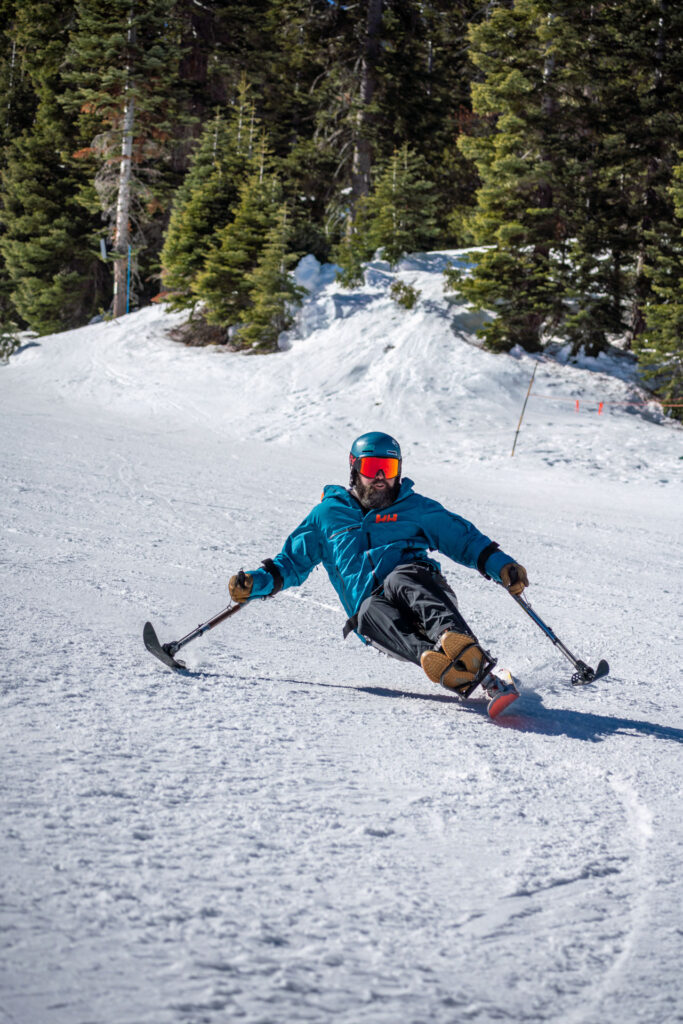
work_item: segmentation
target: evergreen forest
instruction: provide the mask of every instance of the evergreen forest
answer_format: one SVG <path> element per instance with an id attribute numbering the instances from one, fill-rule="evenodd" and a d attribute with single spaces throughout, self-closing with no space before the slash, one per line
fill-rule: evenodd
<path id="1" fill-rule="evenodd" d="M 28 329 L 40 335 L 86 324 L 96 315 L 117 315 L 157 300 L 189 313 L 184 339 L 192 344 L 223 343 L 249 351 L 273 351 L 302 297 L 290 270 L 305 253 L 339 264 L 342 283 L 353 288 L 377 249 L 394 266 L 407 251 L 471 247 L 471 272 L 449 274 L 448 287 L 461 291 L 475 308 L 496 312 L 481 333 L 483 345 L 494 351 L 540 351 L 553 338 L 593 356 L 615 344 L 634 352 L 655 394 L 680 417 L 683 387 L 683 6 L 668 0 L 489 0 L 105 0 L 0 0 L 0 337 Z"/>

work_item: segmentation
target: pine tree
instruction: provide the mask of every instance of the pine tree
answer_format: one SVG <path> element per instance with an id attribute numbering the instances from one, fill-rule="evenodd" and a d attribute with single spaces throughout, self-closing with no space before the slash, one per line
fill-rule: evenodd
<path id="1" fill-rule="evenodd" d="M 646 271 L 652 283 L 652 295 L 645 309 L 646 326 L 644 332 L 636 337 L 633 347 L 646 378 L 651 381 L 658 396 L 666 403 L 683 403 L 683 152 L 681 152 L 669 192 L 674 205 L 674 218 L 664 231 L 661 224 L 656 237 L 652 239 Z M 683 421 L 683 408 L 672 408 L 672 414 Z"/>
<path id="2" fill-rule="evenodd" d="M 72 88 L 64 100 L 70 109 L 79 110 L 83 134 L 90 140 L 77 154 L 94 165 L 94 179 L 103 215 L 108 224 L 114 252 L 114 315 L 118 315 L 126 309 L 126 272 L 129 246 L 133 248 L 138 272 L 144 275 L 151 270 L 149 259 L 154 259 L 170 199 L 168 161 L 173 133 L 178 128 L 175 87 L 180 61 L 180 37 L 174 0 L 150 0 L 138 5 L 129 0 L 76 0 L 77 23 L 71 35 L 68 76 Z"/>
<path id="3" fill-rule="evenodd" d="M 372 259 L 375 252 L 374 240 L 372 236 L 372 214 L 369 197 L 363 197 L 357 201 L 353 216 L 342 239 L 333 249 L 332 258 L 340 269 L 336 278 L 344 287 L 353 288 L 361 286 L 364 280 L 365 264 Z"/>
<path id="4" fill-rule="evenodd" d="M 606 57 L 615 41 L 610 39 L 609 21 L 603 4 L 588 9 L 571 0 L 560 10 L 553 0 L 539 0 L 535 8 L 536 33 L 544 54 L 544 87 L 557 122 L 551 143 L 553 182 L 562 242 L 550 250 L 550 271 L 562 302 L 555 308 L 554 331 L 571 343 L 574 354 L 583 346 L 588 355 L 595 355 L 606 346 L 607 333 L 618 333 L 623 327 L 621 303 L 623 285 L 620 253 L 623 246 L 623 189 L 614 188 L 614 170 L 617 160 L 616 147 L 606 137 L 605 128 L 610 118 L 609 82 L 605 70 Z"/>
<path id="5" fill-rule="evenodd" d="M 394 266 L 407 252 L 428 249 L 437 235 L 436 218 L 436 197 L 433 183 L 427 179 L 426 159 L 415 152 L 405 143 L 400 149 L 394 152 L 379 177 L 366 209 L 370 222 L 368 242 L 376 249 L 381 247 L 384 257 Z"/>
<path id="6" fill-rule="evenodd" d="M 473 72 L 464 43 L 469 22 L 479 21 L 482 6 L 472 0 L 429 0 L 418 2 L 399 2 L 388 3 L 385 18 L 378 120 L 381 129 L 378 142 L 378 159 L 385 160 L 388 152 L 406 143 L 426 160 L 425 177 L 434 184 L 439 212 L 439 245 L 465 245 L 460 225 L 466 211 L 472 206 L 478 180 L 474 165 L 464 158 L 457 147 L 457 125 L 470 119 L 470 88 Z"/>
<path id="7" fill-rule="evenodd" d="M 360 97 L 363 60 L 368 31 L 368 0 L 361 5 L 310 3 L 306 0 L 270 0 L 271 16 L 281 57 L 278 63 L 280 84 L 276 94 L 284 88 L 291 95 L 290 83 L 294 80 L 297 108 L 292 112 L 297 116 L 284 149 L 278 150 L 295 228 L 302 222 L 313 238 L 318 231 L 317 249 L 324 259 L 329 253 L 329 246 L 346 232 L 351 209 L 359 197 L 351 195 L 354 155 L 357 151 L 359 106 L 363 107 L 363 137 L 372 146 L 377 125 L 372 121 L 373 113 Z M 266 118 L 275 119 L 270 111 Z"/>
<path id="8" fill-rule="evenodd" d="M 32 129 L 24 133 L 11 145 L 3 178 L 1 219 L 4 229 L 0 247 L 12 286 L 11 298 L 14 306 L 25 322 L 40 335 L 79 326 L 89 318 L 103 299 L 103 278 L 97 261 L 92 221 L 79 200 L 79 190 L 87 187 L 78 168 L 59 149 L 59 139 L 55 138 L 54 121 L 40 109 Z"/>
<path id="9" fill-rule="evenodd" d="M 451 281 L 476 308 L 495 309 L 496 317 L 482 329 L 487 346 L 495 350 L 511 349 L 516 343 L 531 351 L 539 349 L 543 328 L 557 316 L 557 283 L 553 278 L 552 246 L 562 245 L 562 227 L 556 206 L 553 125 L 554 113 L 549 84 L 544 78 L 547 56 L 537 34 L 538 14 L 534 0 L 519 0 L 512 6 L 497 7 L 486 22 L 470 28 L 471 58 L 482 74 L 482 79 L 472 86 L 474 108 L 481 119 L 472 134 L 462 135 L 458 143 L 465 155 L 476 163 L 482 184 L 477 194 L 478 206 L 471 222 L 478 242 L 490 247 L 478 254 L 472 275 L 451 274 Z"/>
<path id="10" fill-rule="evenodd" d="M 284 204 L 279 210 L 276 221 L 266 237 L 266 242 L 254 270 L 246 275 L 246 281 L 250 286 L 249 297 L 251 305 L 246 314 L 247 324 L 238 331 L 237 342 L 240 346 L 248 346 L 259 351 L 275 351 L 280 333 L 289 329 L 295 321 L 294 310 L 301 302 L 306 290 L 296 285 L 288 269 L 296 259 L 295 255 L 289 252 L 290 229 L 287 208 Z"/>
<path id="11" fill-rule="evenodd" d="M 277 48 L 277 82 L 265 84 L 268 134 L 287 143 L 275 142 L 295 225 L 325 256 L 324 245 L 344 244 L 351 216 L 357 217 L 360 199 L 371 192 L 379 168 L 406 142 L 427 161 L 426 177 L 435 184 L 439 198 L 441 239 L 452 239 L 448 216 L 454 207 L 470 203 L 477 172 L 455 150 L 455 120 L 458 110 L 468 103 L 470 70 L 463 41 L 466 23 L 478 8 L 473 0 L 388 0 L 358 4 L 311 4 L 306 0 L 271 0 Z M 279 122 L 270 104 L 276 98 L 293 118 Z"/>
<path id="12" fill-rule="evenodd" d="M 105 279 L 97 254 L 94 220 L 81 203 L 89 188 L 84 170 L 70 157 L 76 141 L 76 128 L 57 101 L 64 88 L 62 71 L 73 7 L 53 0 L 25 0 L 17 7 L 9 32 L 12 42 L 12 79 L 21 76 L 24 111 L 33 106 L 31 122 L 9 140 L 2 154 L 5 164 L 0 211 L 0 247 L 13 307 L 25 323 L 40 334 L 79 325 L 87 320 L 102 302 Z"/>
<path id="13" fill-rule="evenodd" d="M 194 280 L 192 287 L 198 301 L 202 303 L 202 311 L 207 323 L 225 326 L 237 325 L 250 304 L 250 286 L 247 275 L 254 270 L 268 233 L 274 225 L 281 198 L 281 186 L 276 176 L 264 174 L 258 169 L 242 185 L 233 219 L 215 235 L 215 239 L 206 256 L 203 269 Z"/>
<path id="14" fill-rule="evenodd" d="M 0 0 L 0 24 L 7 26 L 0 36 L 0 107 L 4 115 L 0 120 L 0 172 L 5 168 L 10 144 L 21 132 L 30 127 L 36 108 L 37 98 L 23 66 L 21 47 L 17 40 L 16 23 L 18 15 L 16 0 Z M 15 327 L 18 314 L 14 308 L 10 296 L 12 285 L 0 248 L 0 328 L 4 326 L 9 330 Z M 0 220 L 0 239 L 3 230 Z"/>
<path id="15" fill-rule="evenodd" d="M 337 13 L 332 5 L 311 4 L 306 0 L 268 0 L 268 10 L 261 24 L 262 35 L 265 26 L 269 50 L 259 61 L 250 63 L 249 74 L 258 95 L 258 110 L 277 164 L 288 205 L 292 244 L 298 250 L 314 253 L 322 262 L 329 258 L 329 242 L 325 223 L 327 208 L 338 191 L 339 183 L 335 176 L 336 156 L 318 131 L 324 115 L 319 101 L 327 70 L 326 61 L 329 55 L 324 38 L 328 25 Z"/>
<path id="16" fill-rule="evenodd" d="M 667 3 L 643 5 L 639 0 L 585 5 L 576 0 L 517 0 L 510 6 L 497 8 L 485 23 L 471 30 L 471 55 L 482 76 L 473 88 L 474 107 L 480 119 L 473 132 L 461 140 L 462 150 L 476 162 L 482 181 L 474 224 L 478 241 L 493 247 L 479 256 L 472 276 L 461 283 L 462 291 L 472 301 L 497 315 L 483 332 L 492 347 L 508 348 L 516 342 L 537 349 L 550 330 L 592 355 L 604 349 L 611 337 L 638 332 L 639 312 L 648 290 L 642 270 L 644 238 L 653 225 L 667 213 L 665 186 L 671 172 L 672 145 L 680 135 L 680 108 L 675 61 L 680 65 L 680 29 L 683 18 Z"/>
<path id="17" fill-rule="evenodd" d="M 572 164 L 569 145 L 565 147 L 564 186 L 567 193 L 575 193 L 570 217 L 572 244 L 567 265 L 568 294 L 573 307 L 564 318 L 561 333 L 571 341 L 575 352 L 582 346 L 593 355 L 613 338 L 634 338 L 643 328 L 643 308 L 651 288 L 643 268 L 648 234 L 672 214 L 667 192 L 681 126 L 681 34 L 683 15 L 666 2 L 642 4 L 639 0 L 623 0 L 621 4 L 601 3 L 587 8 L 579 2 L 566 3 L 557 17 L 546 21 L 545 32 L 553 32 L 555 53 L 563 68 L 563 114 L 572 129 L 575 156 Z M 554 8 L 550 0 L 542 5 L 548 12 Z"/>
<path id="18" fill-rule="evenodd" d="M 358 204 L 352 228 L 335 250 L 335 260 L 342 268 L 341 281 L 349 287 L 362 282 L 362 264 L 373 257 L 376 250 L 381 249 L 383 257 L 394 267 L 405 253 L 429 248 L 437 234 L 436 219 L 436 196 L 433 183 L 426 179 L 426 161 L 406 144 L 394 152 L 379 176 L 376 186 L 370 195 L 361 199 Z"/>
<path id="19" fill-rule="evenodd" d="M 198 296 L 192 290 L 193 283 L 203 267 L 207 251 L 213 243 L 216 233 L 228 223 L 237 200 L 240 186 L 263 142 L 253 103 L 249 96 L 249 87 L 243 77 L 235 105 L 228 119 L 218 110 L 204 129 L 187 175 L 176 193 L 161 256 L 163 285 L 170 306 L 175 309 L 194 308 Z"/>

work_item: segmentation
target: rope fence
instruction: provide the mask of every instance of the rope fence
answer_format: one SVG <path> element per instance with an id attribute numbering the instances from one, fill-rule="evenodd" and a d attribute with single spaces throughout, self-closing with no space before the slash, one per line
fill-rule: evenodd
<path id="1" fill-rule="evenodd" d="M 581 403 L 587 410 L 597 405 L 597 414 L 602 415 L 605 408 L 616 407 L 643 407 L 655 404 L 663 409 L 676 408 L 683 408 L 683 402 L 670 403 L 662 402 L 655 398 L 640 400 L 636 399 L 624 401 L 594 400 L 587 400 L 578 398 L 564 397 L 540 393 L 532 393 L 533 386 L 537 368 L 539 364 L 535 363 L 522 408 L 513 443 L 511 457 L 515 455 L 515 449 L 529 398 L 538 399 L 562 403 L 573 403 L 578 414 L 581 410 Z"/>
<path id="2" fill-rule="evenodd" d="M 575 403 L 576 411 L 580 411 L 580 403 L 587 407 L 596 404 L 600 415 L 605 407 L 619 407 L 646 406 L 654 403 L 663 408 L 679 408 L 683 407 L 683 403 L 666 403 L 654 398 L 647 400 L 633 400 L 617 402 L 609 401 L 594 401 L 565 397 L 567 398 L 535 393 L 529 396 L 535 399 L 543 399 L 551 401 Z"/>

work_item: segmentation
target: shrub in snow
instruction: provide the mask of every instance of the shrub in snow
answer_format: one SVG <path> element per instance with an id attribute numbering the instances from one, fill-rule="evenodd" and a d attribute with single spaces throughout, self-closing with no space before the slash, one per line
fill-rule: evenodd
<path id="1" fill-rule="evenodd" d="M 0 326 L 0 364 L 7 364 L 11 355 L 20 346 L 20 342 L 17 336 L 11 329 L 4 326 Z"/>
<path id="2" fill-rule="evenodd" d="M 396 279 L 392 284 L 389 290 L 390 295 L 396 304 L 408 310 L 413 309 L 418 300 L 421 293 L 411 285 L 407 284 L 399 279 Z"/>

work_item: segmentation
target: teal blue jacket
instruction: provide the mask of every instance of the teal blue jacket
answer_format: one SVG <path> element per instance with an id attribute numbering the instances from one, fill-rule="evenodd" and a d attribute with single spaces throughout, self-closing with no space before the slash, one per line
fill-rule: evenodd
<path id="1" fill-rule="evenodd" d="M 283 589 L 302 584 L 316 565 L 323 564 L 348 616 L 354 616 L 362 602 L 398 564 L 419 561 L 440 570 L 440 565 L 428 556 L 429 549 L 439 551 L 458 563 L 474 568 L 500 582 L 500 570 L 505 565 L 515 561 L 465 519 L 449 511 L 436 501 L 414 492 L 412 480 L 403 478 L 396 502 L 381 510 L 364 511 L 357 499 L 344 486 L 326 485 L 320 502 L 288 537 L 281 551 L 270 563 L 273 572 L 260 568 L 249 573 L 253 578 L 252 598 L 267 596 L 274 588 L 276 575 L 280 573 Z"/>

